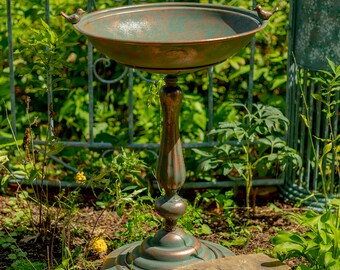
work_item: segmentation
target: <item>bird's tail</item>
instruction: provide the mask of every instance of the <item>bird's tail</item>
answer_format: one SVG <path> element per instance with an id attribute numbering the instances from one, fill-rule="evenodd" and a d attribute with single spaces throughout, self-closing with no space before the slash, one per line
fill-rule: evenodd
<path id="1" fill-rule="evenodd" d="M 68 17 L 68 15 L 67 15 L 63 12 L 61 10 L 60 15 L 67 19 Z"/>

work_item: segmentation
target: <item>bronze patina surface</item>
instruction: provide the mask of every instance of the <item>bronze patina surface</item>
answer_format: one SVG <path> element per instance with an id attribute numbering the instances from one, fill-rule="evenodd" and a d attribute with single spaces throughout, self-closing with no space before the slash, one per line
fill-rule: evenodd
<path id="1" fill-rule="evenodd" d="M 124 246 L 112 252 L 104 259 L 103 270 L 153 269 L 162 270 L 167 270 L 203 261 L 211 260 L 228 256 L 233 256 L 234 254 L 226 248 L 210 242 L 200 240 L 193 236 L 188 234 L 176 226 L 176 220 L 183 215 L 186 211 L 187 206 L 185 202 L 177 193 L 185 181 L 185 167 L 179 133 L 179 115 L 182 98 L 182 91 L 176 84 L 177 78 L 173 75 L 167 75 L 165 78 L 166 85 L 161 89 L 160 97 L 163 114 L 163 129 L 157 170 L 156 175 L 157 181 L 164 190 L 166 194 L 157 199 L 155 206 L 156 210 L 164 219 L 164 228 L 159 231 L 153 236 L 148 237 L 144 241 L 132 243 Z"/>
<path id="2" fill-rule="evenodd" d="M 103 269 L 107 270 L 134 269 L 172 269 L 185 265 L 235 255 L 230 251 L 222 246 L 195 238 L 176 226 L 177 219 L 185 213 L 187 206 L 185 202 L 177 193 L 184 183 L 186 174 L 181 142 L 179 132 L 179 117 L 182 98 L 182 90 L 176 85 L 177 79 L 176 74 L 212 66 L 225 60 L 245 46 L 254 34 L 265 27 L 266 21 L 276 10 L 269 12 L 263 11 L 261 7 L 257 7 L 257 12 L 219 5 L 186 3 L 161 3 L 157 4 L 138 5 L 109 9 L 84 15 L 75 14 L 70 16 L 64 15 L 74 26 L 78 31 L 86 35 L 97 49 L 119 63 L 127 66 L 159 73 L 166 73 L 165 84 L 160 93 L 160 98 L 163 115 L 162 133 L 156 178 L 159 185 L 163 190 L 165 194 L 158 199 L 155 206 L 156 210 L 164 219 L 164 227 L 153 236 L 149 237 L 143 241 L 128 244 L 110 253 L 104 260 Z"/>
<path id="3" fill-rule="evenodd" d="M 219 5 L 188 3 L 160 3 L 156 4 L 137 5 L 114 8 L 83 15 L 82 19 L 74 26 L 76 30 L 86 35 L 96 48 L 110 58 L 123 65 L 157 73 L 176 74 L 200 69 L 220 63 L 237 52 L 247 44 L 255 33 L 265 27 L 267 21 L 260 18 L 255 11 Z"/>

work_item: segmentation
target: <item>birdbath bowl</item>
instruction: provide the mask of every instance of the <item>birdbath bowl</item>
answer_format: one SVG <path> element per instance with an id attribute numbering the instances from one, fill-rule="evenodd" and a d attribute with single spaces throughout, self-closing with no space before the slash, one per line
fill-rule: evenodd
<path id="1" fill-rule="evenodd" d="M 182 3 L 157 3 L 159 4 L 135 5 L 108 9 L 87 14 L 74 26 L 76 30 L 87 36 L 94 46 L 101 52 L 122 65 L 156 73 L 175 74 L 197 70 L 221 63 L 244 47 L 255 33 L 266 26 L 267 21 L 260 18 L 256 12 L 233 7 L 208 4 Z"/>
<path id="2" fill-rule="evenodd" d="M 86 36 L 98 50 L 117 62 L 125 66 L 156 73 L 168 74 L 165 78 L 165 85 L 160 91 L 160 101 L 163 114 L 162 134 L 156 176 L 156 180 L 165 193 L 156 202 L 155 209 L 164 219 L 164 225 L 156 234 L 141 241 L 128 244 L 110 253 L 104 260 L 103 269 L 155 269 L 159 270 L 174 269 L 181 266 L 233 255 L 233 253 L 224 247 L 208 241 L 200 240 L 193 236 L 186 233 L 176 226 L 177 219 L 185 213 L 187 206 L 185 202 L 177 193 L 185 181 L 186 172 L 179 133 L 179 116 L 182 97 L 182 91 L 177 85 L 177 74 L 194 71 L 215 65 L 224 61 L 244 47 L 250 40 L 254 34 L 264 28 L 271 13 L 257 7 L 257 12 L 238 8 L 219 5 L 188 3 L 160 3 L 154 4 L 135 5 L 109 9 L 91 13 L 81 16 L 84 11 L 80 9 L 72 16 L 62 15 L 74 24 L 75 29 Z"/>

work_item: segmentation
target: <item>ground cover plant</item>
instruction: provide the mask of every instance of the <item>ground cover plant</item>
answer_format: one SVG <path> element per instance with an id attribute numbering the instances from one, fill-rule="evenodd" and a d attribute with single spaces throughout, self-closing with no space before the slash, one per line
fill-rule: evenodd
<path id="1" fill-rule="evenodd" d="M 327 209 L 321 214 L 310 209 L 301 215 L 291 214 L 293 219 L 297 221 L 297 223 L 305 227 L 307 232 L 303 233 L 283 231 L 276 236 L 271 238 L 271 242 L 275 244 L 274 253 L 282 260 L 293 257 L 300 257 L 304 258 L 306 263 L 299 265 L 297 269 L 305 270 L 310 269 L 324 269 L 335 270 L 340 268 L 340 217 L 340 199 L 332 199 L 329 203 Z"/>

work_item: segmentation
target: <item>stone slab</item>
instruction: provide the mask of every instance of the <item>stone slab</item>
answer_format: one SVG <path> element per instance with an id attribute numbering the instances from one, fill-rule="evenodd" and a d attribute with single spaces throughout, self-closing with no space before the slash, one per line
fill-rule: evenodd
<path id="1" fill-rule="evenodd" d="M 209 261 L 201 262 L 196 264 L 184 266 L 175 269 L 179 270 L 289 270 L 290 268 L 286 265 L 282 263 L 278 260 L 270 257 L 264 254 L 251 254 L 249 255 L 244 255 L 230 256 L 223 258 Z"/>

